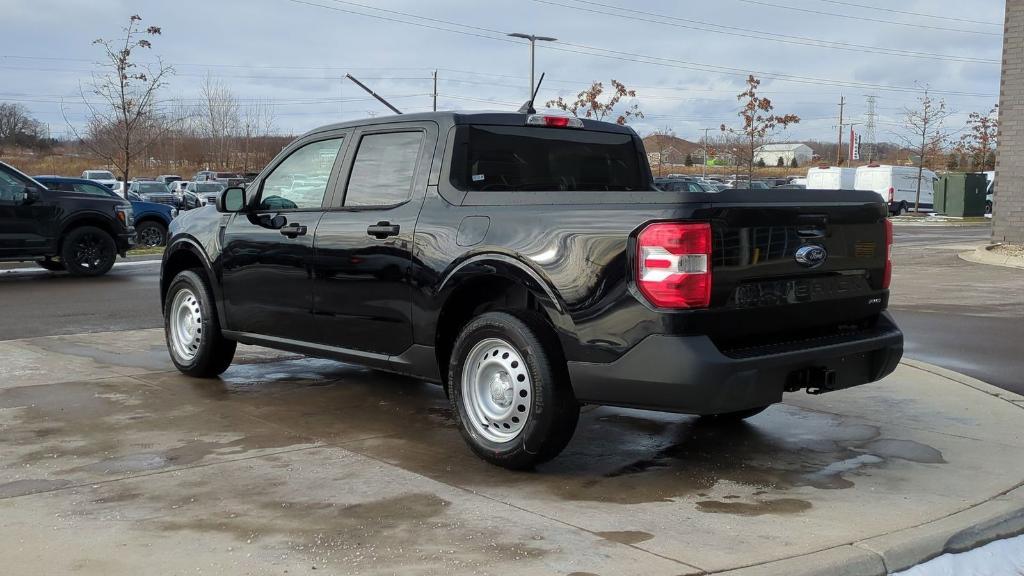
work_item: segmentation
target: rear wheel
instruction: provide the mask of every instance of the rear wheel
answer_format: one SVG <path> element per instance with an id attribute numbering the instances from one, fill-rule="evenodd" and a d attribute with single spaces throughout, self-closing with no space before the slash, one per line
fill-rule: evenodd
<path id="1" fill-rule="evenodd" d="M 224 372 L 232 362 L 236 347 L 236 341 L 225 339 L 221 333 L 211 292 L 205 279 L 192 269 L 179 272 L 172 281 L 165 297 L 164 316 L 166 342 L 173 364 L 184 374 L 196 377 L 214 377 Z"/>
<path id="2" fill-rule="evenodd" d="M 98 276 L 107 273 L 112 267 L 116 258 L 116 246 L 113 237 L 104 230 L 91 226 L 81 226 L 70 231 L 63 240 L 61 252 L 61 259 L 70 274 L 78 276 Z"/>
<path id="3" fill-rule="evenodd" d="M 40 267 L 46 270 L 56 272 L 63 271 L 67 270 L 63 262 L 51 260 L 40 260 L 35 263 Z"/>
<path id="4" fill-rule="evenodd" d="M 449 397 L 464 439 L 478 456 L 493 464 L 511 469 L 527 469 L 557 456 L 569 442 L 575 430 L 579 414 L 579 406 L 573 394 L 555 338 L 537 318 L 527 315 L 519 316 L 502 312 L 489 312 L 477 317 L 464 327 L 453 348 L 448 379 Z"/>
<path id="5" fill-rule="evenodd" d="M 167 228 L 159 222 L 151 221 L 146 221 L 135 225 L 138 244 L 143 247 L 150 248 L 158 247 L 165 245 L 167 236 Z"/>

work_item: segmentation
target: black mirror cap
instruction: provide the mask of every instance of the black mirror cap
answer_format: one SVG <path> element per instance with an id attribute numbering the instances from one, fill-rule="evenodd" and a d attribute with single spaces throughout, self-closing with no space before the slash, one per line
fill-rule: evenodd
<path id="1" fill-rule="evenodd" d="M 30 185 L 25 187 L 24 191 L 23 204 L 28 205 L 36 202 L 41 199 L 42 195 L 42 191 L 40 187 Z"/>
<path id="2" fill-rule="evenodd" d="M 245 208 L 245 192 L 243 188 L 239 187 L 228 187 L 217 197 L 216 204 L 217 212 L 226 213 L 232 213 L 243 212 Z"/>

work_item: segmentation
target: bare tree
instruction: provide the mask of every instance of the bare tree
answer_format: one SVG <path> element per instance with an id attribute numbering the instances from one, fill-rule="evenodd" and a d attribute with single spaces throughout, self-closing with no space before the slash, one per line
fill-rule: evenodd
<path id="1" fill-rule="evenodd" d="M 613 88 L 608 98 L 602 102 L 601 97 L 605 91 L 603 84 L 596 81 L 586 90 L 579 92 L 575 100 L 570 102 L 566 101 L 560 96 L 554 100 L 548 101 L 545 105 L 550 108 L 554 107 L 570 113 L 579 118 L 592 118 L 600 121 L 612 116 L 615 108 L 624 97 L 634 98 L 636 94 L 635 90 L 631 90 L 613 78 L 611 82 Z M 643 118 L 644 116 L 638 105 L 634 102 L 615 118 L 615 122 L 620 125 L 625 125 L 631 118 Z"/>
<path id="2" fill-rule="evenodd" d="M 967 132 L 962 135 L 953 152 L 959 155 L 965 155 L 970 159 L 972 169 L 990 170 L 994 168 L 995 161 L 994 153 L 998 128 L 998 104 L 985 114 L 974 112 L 970 113 L 966 125 Z"/>
<path id="3" fill-rule="evenodd" d="M 39 146 L 41 141 L 46 137 L 44 125 L 32 117 L 27 107 L 18 103 L 0 103 L 0 146 L 6 145 L 17 146 Z"/>
<path id="4" fill-rule="evenodd" d="M 944 121 L 953 113 L 947 110 L 944 100 L 934 100 L 929 93 L 929 88 L 925 86 L 923 93 L 918 99 L 919 104 L 916 108 L 904 107 L 903 132 L 897 135 L 913 153 L 918 156 L 918 178 L 914 209 L 915 213 L 919 212 L 921 187 L 921 180 L 925 165 L 929 157 L 938 155 L 946 138 L 946 133 L 943 127 Z"/>
<path id="5" fill-rule="evenodd" d="M 158 113 L 156 100 L 157 94 L 174 70 L 159 59 L 152 65 L 137 64 L 133 57 L 136 50 L 152 48 L 148 37 L 160 35 L 162 29 L 156 25 L 141 29 L 142 17 L 132 14 L 126 27 L 122 28 L 123 37 L 112 39 L 97 39 L 93 43 L 103 48 L 105 60 L 100 64 L 108 69 L 105 74 L 94 74 L 88 91 L 103 101 L 97 105 L 88 99 L 86 90 L 81 90 L 81 97 L 88 109 L 86 139 L 82 137 L 65 115 L 65 119 L 73 132 L 95 154 L 119 171 L 126 183 L 130 177 L 133 161 L 144 154 L 172 123 Z"/>
<path id="6" fill-rule="evenodd" d="M 674 131 L 669 126 L 652 132 L 650 139 L 653 145 L 654 152 L 657 156 L 657 172 L 658 176 L 664 176 L 664 166 L 666 157 L 671 149 L 676 136 Z"/>
<path id="7" fill-rule="evenodd" d="M 273 107 L 260 99 L 245 107 L 242 117 L 241 134 L 244 143 L 243 166 L 243 172 L 249 172 L 253 168 L 259 168 L 270 160 L 266 156 L 266 140 L 274 131 L 275 116 Z"/>
<path id="8" fill-rule="evenodd" d="M 743 105 L 738 115 L 743 122 L 740 128 L 732 128 L 722 124 L 720 128 L 722 132 L 732 136 L 730 143 L 735 149 L 736 157 L 748 168 L 748 178 L 753 179 L 756 150 L 760 147 L 769 144 L 777 131 L 800 122 L 800 118 L 795 114 L 777 115 L 773 113 L 774 107 L 770 99 L 756 95 L 761 81 L 750 74 L 747 80 L 747 89 L 736 97 Z"/>
<path id="9" fill-rule="evenodd" d="M 240 124 L 239 105 L 232 91 L 227 85 L 208 74 L 201 87 L 201 102 L 195 115 L 199 122 L 200 132 L 206 139 L 209 149 L 209 159 L 216 164 L 226 168 L 231 163 L 234 139 L 239 130 Z"/>

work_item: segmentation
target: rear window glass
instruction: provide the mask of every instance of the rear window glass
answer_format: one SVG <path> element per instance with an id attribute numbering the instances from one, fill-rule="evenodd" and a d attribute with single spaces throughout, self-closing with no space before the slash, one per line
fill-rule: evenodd
<path id="1" fill-rule="evenodd" d="M 204 193 L 209 192 L 221 192 L 224 188 L 221 184 L 217 183 L 199 183 L 195 185 L 195 191 Z"/>
<path id="2" fill-rule="evenodd" d="M 451 184 L 457 188 L 470 191 L 624 191 L 644 189 L 646 185 L 644 174 L 640 167 L 640 156 L 631 135 L 573 129 L 509 126 L 463 126 L 458 128 L 451 172 Z"/>
<path id="3" fill-rule="evenodd" d="M 167 193 L 168 191 L 167 187 L 163 184 L 159 183 L 142 183 L 138 185 L 138 190 L 142 193 Z"/>

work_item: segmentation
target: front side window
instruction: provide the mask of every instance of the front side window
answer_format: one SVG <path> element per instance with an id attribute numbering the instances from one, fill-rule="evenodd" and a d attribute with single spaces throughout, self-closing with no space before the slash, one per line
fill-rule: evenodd
<path id="1" fill-rule="evenodd" d="M 103 187 L 98 185 L 85 183 L 74 183 L 73 186 L 74 191 L 95 196 L 106 197 L 114 196 L 114 193 Z"/>
<path id="2" fill-rule="evenodd" d="M 417 163 L 424 133 L 419 131 L 364 135 L 362 138 L 352 168 L 345 197 L 345 206 L 390 206 L 402 203 L 411 198 Z"/>
<path id="3" fill-rule="evenodd" d="M 264 180 L 259 210 L 308 210 L 321 208 L 329 180 L 342 142 L 342 137 L 310 143 L 296 150 L 275 168 Z"/>
<path id="4" fill-rule="evenodd" d="M 628 191 L 646 189 L 648 182 L 640 166 L 640 154 L 631 134 L 557 128 L 476 125 L 458 127 L 450 178 L 453 187 L 468 191 Z"/>
<path id="5" fill-rule="evenodd" d="M 0 168 L 0 200 L 9 203 L 20 201 L 23 196 L 24 190 L 31 183 L 14 173 Z"/>

